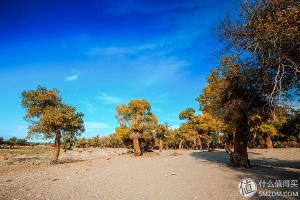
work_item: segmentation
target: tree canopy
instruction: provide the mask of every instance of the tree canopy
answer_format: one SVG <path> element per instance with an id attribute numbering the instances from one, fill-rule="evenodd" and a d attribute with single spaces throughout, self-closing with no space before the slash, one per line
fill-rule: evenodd
<path id="1" fill-rule="evenodd" d="M 52 163 L 56 163 L 58 159 L 60 147 L 60 141 L 62 134 L 70 134 L 80 136 L 81 133 L 85 131 L 84 126 L 83 117 L 83 113 L 77 113 L 75 107 L 63 103 L 61 98 L 57 89 L 48 90 L 48 89 L 44 87 L 38 86 L 37 90 L 31 90 L 22 92 L 22 100 L 21 105 L 26 109 L 26 113 L 24 117 L 23 116 L 24 120 L 30 123 L 29 127 L 28 136 L 29 137 L 42 134 L 44 138 L 48 139 L 51 138 L 55 138 L 55 146 L 52 159 Z"/>
<path id="2" fill-rule="evenodd" d="M 260 1 L 256 0 L 249 3 L 246 1 L 241 4 L 239 18 L 227 16 L 220 24 L 217 34 L 222 44 L 225 44 L 225 50 L 221 53 L 227 55 L 229 54 L 242 59 L 246 64 L 247 68 L 254 70 L 258 69 L 262 72 L 261 76 L 267 79 L 271 78 L 272 82 L 267 83 L 273 88 L 266 95 L 271 106 L 273 101 L 284 100 L 283 96 L 287 95 L 287 91 L 293 88 L 299 89 L 300 67 L 300 8 L 298 0 L 264 0 Z"/>
<path id="3" fill-rule="evenodd" d="M 300 35 L 299 27 L 300 15 L 299 2 L 295 0 L 268 0 L 258 1 L 256 0 L 250 3 L 246 2 L 241 4 L 240 15 L 236 18 L 228 16 L 220 23 L 216 33 L 221 42 L 226 47 L 221 50 L 222 59 L 221 57 L 219 67 L 211 71 L 211 75 L 207 76 L 208 86 L 203 89 L 203 93 L 197 99 L 200 105 L 200 109 L 211 114 L 215 118 L 223 120 L 226 123 L 235 126 L 235 141 L 234 152 L 230 152 L 232 164 L 238 166 L 250 167 L 250 163 L 248 159 L 247 148 L 248 142 L 254 137 L 253 126 L 260 127 L 259 131 L 267 138 L 275 133 L 271 124 L 262 124 L 283 107 L 283 103 L 292 98 L 291 90 L 296 89 L 296 91 L 300 89 L 299 79 L 300 59 L 299 61 Z"/>
<path id="4" fill-rule="evenodd" d="M 136 99 L 129 102 L 128 105 L 123 104 L 116 106 L 117 113 L 115 115 L 121 127 L 124 126 L 123 129 L 118 128 L 123 131 L 127 131 L 125 127 L 129 127 L 131 135 L 133 139 L 134 154 L 137 156 L 141 155 L 141 151 L 139 141 L 139 139 L 144 132 L 150 127 L 148 126 L 154 126 L 156 125 L 158 121 L 156 117 L 151 111 L 151 107 L 147 100 L 143 100 Z M 126 132 L 123 133 L 126 134 Z"/>

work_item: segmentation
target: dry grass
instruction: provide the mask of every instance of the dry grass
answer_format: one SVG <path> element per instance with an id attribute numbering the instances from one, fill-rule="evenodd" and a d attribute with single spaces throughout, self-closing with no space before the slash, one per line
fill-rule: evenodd
<path id="1" fill-rule="evenodd" d="M 49 159 L 52 152 L 52 148 L 31 147 L 33 148 L 15 149 L 0 149 L 0 166 L 3 165 L 10 165 L 22 163 L 40 163 L 48 160 Z"/>

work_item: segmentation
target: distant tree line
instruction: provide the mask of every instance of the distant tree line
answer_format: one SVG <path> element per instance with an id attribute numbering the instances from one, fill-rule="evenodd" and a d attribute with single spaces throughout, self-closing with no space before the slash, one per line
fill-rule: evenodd
<path id="1" fill-rule="evenodd" d="M 139 140 L 142 152 L 157 149 L 155 150 L 182 149 L 197 149 L 222 148 L 226 145 L 233 145 L 234 141 L 235 128 L 233 126 L 214 119 L 208 114 L 200 115 L 194 115 L 195 111 L 191 108 L 188 108 L 180 113 L 180 119 L 186 119 L 186 121 L 181 124 L 179 128 L 171 128 L 170 124 L 166 123 L 162 125 L 157 125 L 148 130 L 146 129 L 140 137 Z M 287 114 L 283 118 L 271 123 L 264 123 L 255 128 L 255 122 L 253 125 L 253 129 L 255 137 L 249 142 L 248 147 L 251 148 L 269 148 L 300 147 L 300 110 L 296 110 Z M 80 138 L 75 141 L 73 147 L 82 148 L 125 148 L 134 149 L 133 144 L 132 137 L 130 134 L 130 129 L 116 127 L 116 132 L 107 136 L 101 137 L 98 135 L 92 138 Z"/>
<path id="2" fill-rule="evenodd" d="M 48 143 L 42 142 L 31 142 L 26 139 L 21 139 L 16 137 L 12 137 L 6 140 L 2 137 L 0 135 L 0 148 L 16 148 L 30 146 L 39 146 L 37 145 L 51 146 L 54 145 L 50 142 Z"/>

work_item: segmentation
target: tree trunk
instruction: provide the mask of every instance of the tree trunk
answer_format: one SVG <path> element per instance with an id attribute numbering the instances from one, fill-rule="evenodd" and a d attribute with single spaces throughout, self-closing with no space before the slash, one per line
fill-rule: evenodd
<path id="1" fill-rule="evenodd" d="M 61 138 L 61 134 L 58 132 L 57 134 L 56 132 L 55 138 L 54 151 L 53 151 L 51 163 L 54 164 L 56 164 L 57 163 L 60 151 L 60 147 L 61 143 L 60 138 Z"/>
<path id="2" fill-rule="evenodd" d="M 141 151 L 139 143 L 139 134 L 137 133 L 133 133 L 133 140 L 134 154 L 136 156 L 141 156 Z"/>
<path id="3" fill-rule="evenodd" d="M 230 154 L 229 152 L 231 165 L 239 167 L 243 167 L 248 168 L 250 167 L 250 162 L 248 158 L 247 147 L 248 142 L 251 140 L 251 135 L 253 138 L 253 136 L 249 130 L 248 122 L 248 118 L 245 116 L 238 120 L 237 119 L 236 128 L 235 139 L 234 148 L 234 152 L 230 151 L 231 152 Z"/>
<path id="4" fill-rule="evenodd" d="M 229 146 L 229 147 L 232 151 L 234 148 L 234 140 L 232 139 L 234 139 L 232 134 L 228 134 Z"/>
<path id="5" fill-rule="evenodd" d="M 201 142 L 202 135 L 198 135 L 198 139 L 199 143 L 198 141 L 199 145 L 199 150 L 202 149 L 203 149 L 202 144 L 202 140 Z"/>
<path id="6" fill-rule="evenodd" d="M 159 152 L 162 152 L 163 148 L 163 141 L 164 140 L 160 139 L 159 150 Z"/>
<path id="7" fill-rule="evenodd" d="M 273 148 L 273 144 L 270 136 L 268 135 L 267 134 L 264 138 L 265 141 L 265 145 L 267 149 L 269 149 Z"/>
<path id="8" fill-rule="evenodd" d="M 183 149 L 182 148 L 183 139 L 181 139 L 179 145 L 179 150 Z"/>
<path id="9" fill-rule="evenodd" d="M 193 139 L 193 150 L 195 150 L 197 146 L 196 140 L 196 136 L 194 136 Z"/>

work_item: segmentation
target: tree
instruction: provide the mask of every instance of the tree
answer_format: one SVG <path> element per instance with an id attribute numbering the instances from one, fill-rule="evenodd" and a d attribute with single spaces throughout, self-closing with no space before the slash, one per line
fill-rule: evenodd
<path id="1" fill-rule="evenodd" d="M 72 149 L 72 147 L 76 140 L 76 136 L 75 138 L 74 134 L 68 133 L 63 135 L 62 136 L 62 146 L 65 152 L 66 152 L 67 149 L 70 149 L 68 150 Z"/>
<path id="2" fill-rule="evenodd" d="M 131 148 L 132 146 L 132 139 L 130 137 L 130 128 L 124 125 L 121 125 L 115 128 L 116 136 L 123 146 L 128 147 L 126 148 Z"/>
<path id="3" fill-rule="evenodd" d="M 75 142 L 76 147 L 85 149 L 86 147 L 87 149 L 87 139 L 83 137 L 84 138 L 78 138 L 80 139 L 76 140 L 76 144 Z"/>
<path id="4" fill-rule="evenodd" d="M 188 108 L 180 113 L 179 115 L 179 119 L 184 120 L 186 120 L 185 125 L 181 126 L 181 131 L 186 132 L 186 137 L 188 133 L 189 135 L 187 138 L 192 138 L 193 142 L 193 149 L 196 149 L 197 147 L 201 149 L 205 148 L 209 148 L 209 143 L 213 141 L 215 144 L 219 133 L 223 128 L 223 124 L 221 121 L 215 120 L 214 120 L 212 116 L 208 113 L 207 112 L 202 115 L 201 114 L 197 115 L 195 115 L 195 110 L 192 108 Z M 198 140 L 198 145 L 197 143 Z"/>
<path id="5" fill-rule="evenodd" d="M 115 148 L 120 146 L 121 144 L 121 142 L 118 138 L 115 132 L 114 134 L 110 134 L 108 137 L 109 144 L 111 148 Z"/>
<path id="6" fill-rule="evenodd" d="M 290 114 L 287 117 L 286 122 L 284 122 L 281 128 L 281 131 L 284 135 L 286 140 L 293 141 L 300 143 L 300 109 L 296 109 L 298 110 L 292 110 Z"/>
<path id="7" fill-rule="evenodd" d="M 20 146 L 24 146 L 28 145 L 27 140 L 25 139 L 17 139 L 16 141 L 16 145 Z"/>
<path id="8" fill-rule="evenodd" d="M 0 137 L 0 145 L 3 145 L 4 143 L 4 138 L 2 137 Z"/>
<path id="9" fill-rule="evenodd" d="M 140 156 L 141 154 L 141 150 L 139 142 L 139 138 L 140 138 L 147 127 L 155 125 L 158 121 L 155 115 L 151 113 L 151 107 L 149 103 L 145 100 L 141 100 L 137 99 L 129 102 L 128 105 L 123 104 L 116 106 L 117 113 L 115 115 L 120 125 L 121 126 L 125 126 L 129 128 L 130 130 L 131 136 L 133 141 L 134 153 L 135 156 Z"/>
<path id="10" fill-rule="evenodd" d="M 49 90 L 44 87 L 38 86 L 36 90 L 23 91 L 21 95 L 22 95 L 22 100 L 21 105 L 26 109 L 26 113 L 23 119 L 31 124 L 28 128 L 28 137 L 32 137 L 33 135 L 37 135 L 42 134 L 45 139 L 55 138 L 54 149 L 51 162 L 53 163 L 57 163 L 60 150 L 61 140 L 62 135 L 66 134 L 70 134 L 78 136 L 85 131 L 84 126 L 83 117 L 83 113 L 76 113 L 76 108 L 63 103 L 58 90 L 56 89 Z"/>
<path id="11" fill-rule="evenodd" d="M 278 134 L 278 130 L 271 124 L 261 124 L 259 127 L 257 132 L 261 135 L 264 140 L 265 144 L 265 147 L 269 149 L 274 147 L 273 146 L 272 138 Z"/>
<path id="12" fill-rule="evenodd" d="M 238 18 L 227 16 L 220 24 L 217 35 L 221 42 L 225 47 L 221 53 L 223 55 L 229 54 L 247 61 L 247 67 L 254 70 L 260 69 L 265 77 L 269 77 L 273 80 L 269 83 L 272 88 L 266 95 L 271 109 L 274 101 L 284 100 L 285 96 L 289 94 L 286 92 L 292 88 L 299 88 L 300 68 L 300 27 L 299 23 L 300 19 L 300 8 L 298 0 L 264 0 L 260 1 L 256 0 L 249 3 L 246 1 L 241 5 L 240 14 Z"/>
<path id="13" fill-rule="evenodd" d="M 291 89 L 297 89 L 299 92 L 300 84 L 299 77 L 300 59 L 299 55 L 300 41 L 300 33 L 299 29 L 300 13 L 299 0 L 264 0 L 260 1 L 256 0 L 251 3 L 244 2 L 241 6 L 241 12 L 237 20 L 227 16 L 220 24 L 217 35 L 223 46 L 221 53 L 222 57 L 220 62 L 221 68 L 214 70 L 208 78 L 209 85 L 203 91 L 204 94 L 198 99 L 204 110 L 207 110 L 217 117 L 217 112 L 223 120 L 228 123 L 234 124 L 235 128 L 235 146 L 234 151 L 231 155 L 231 160 L 234 165 L 249 167 L 250 163 L 248 159 L 247 148 L 247 144 L 253 136 L 249 122 L 251 117 L 257 115 L 261 116 L 263 123 L 270 115 L 270 113 L 276 113 L 279 103 L 282 103 L 291 98 Z"/>
<path id="14" fill-rule="evenodd" d="M 168 132 L 168 128 L 167 125 L 165 125 L 159 124 L 156 128 L 155 132 L 156 138 L 160 139 L 159 140 L 159 152 L 162 152 L 163 148 L 163 140 L 165 139 Z"/>
<path id="15" fill-rule="evenodd" d="M 183 149 L 184 146 L 187 146 L 189 148 L 191 147 L 187 144 L 191 143 L 191 141 L 194 141 L 194 137 L 193 133 L 187 123 L 181 123 L 179 129 L 174 129 L 175 134 L 175 138 L 179 141 L 178 148 L 179 150 Z M 195 144 L 194 142 L 193 145 Z"/>
<path id="16" fill-rule="evenodd" d="M 192 108 L 187 108 L 187 109 L 180 112 L 179 117 L 180 120 L 186 120 L 186 126 L 183 126 L 181 130 L 182 130 L 186 129 L 187 133 L 190 133 L 192 138 L 193 138 L 193 149 L 196 149 L 197 145 L 197 137 L 199 141 L 199 143 L 201 142 L 198 133 L 198 128 L 200 128 L 196 126 L 200 125 L 197 123 L 197 119 L 195 115 L 195 110 Z"/>
<path id="17" fill-rule="evenodd" d="M 208 86 L 203 89 L 203 93 L 197 98 L 201 111 L 210 113 L 215 119 L 220 119 L 227 124 L 234 124 L 235 130 L 235 135 L 234 152 L 230 153 L 232 166 L 250 167 L 250 162 L 248 158 L 247 147 L 248 143 L 253 137 L 253 133 L 251 129 L 250 121 L 251 117 L 258 115 L 262 117 L 259 122 L 264 121 L 268 118 L 267 93 L 273 88 L 263 85 L 269 83 L 270 79 L 261 76 L 260 71 L 250 70 L 242 65 L 245 63 L 238 63 L 234 58 L 224 57 L 221 62 L 218 68 L 211 71 L 211 75 L 207 77 Z"/>

